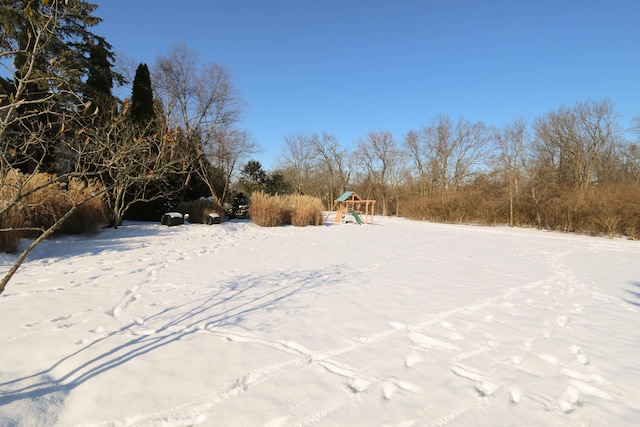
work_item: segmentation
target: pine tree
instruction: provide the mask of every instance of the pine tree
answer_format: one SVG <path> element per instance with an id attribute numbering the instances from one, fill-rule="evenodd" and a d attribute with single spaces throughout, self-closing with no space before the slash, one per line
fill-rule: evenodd
<path id="1" fill-rule="evenodd" d="M 111 51 L 111 45 L 105 41 L 102 37 L 95 37 L 95 39 L 86 41 L 86 48 L 89 54 L 86 64 L 87 79 L 84 87 L 83 96 L 84 102 L 91 102 L 99 108 L 103 113 L 108 114 L 116 105 L 116 98 L 111 94 L 115 79 L 121 80 L 121 77 L 111 69 L 112 65 L 113 55 Z"/>
<path id="2" fill-rule="evenodd" d="M 71 131 L 69 124 L 60 122 L 72 112 L 82 110 L 83 105 L 89 100 L 96 104 L 115 105 L 111 92 L 114 78 L 122 78 L 111 70 L 112 53 L 111 47 L 104 39 L 93 34 L 89 29 L 102 21 L 93 15 L 98 5 L 79 0 L 0 0 L 0 26 L 2 34 L 0 38 L 0 51 L 5 64 L 11 64 L 8 79 L 14 87 L 15 110 L 10 123 L 5 120 L 0 129 L 0 136 L 10 130 L 21 129 L 16 135 L 40 132 L 41 141 L 39 145 L 30 144 L 26 156 L 29 160 L 20 164 L 21 170 L 28 172 L 37 167 L 51 173 L 57 172 L 55 146 L 63 131 Z"/>
<path id="3" fill-rule="evenodd" d="M 131 103 L 131 116 L 133 123 L 143 128 L 148 127 L 155 117 L 153 95 L 149 70 L 146 64 L 143 63 L 138 66 L 133 83 Z"/>
<path id="4" fill-rule="evenodd" d="M 85 93 L 85 83 L 90 73 L 95 73 L 99 67 L 93 67 L 92 62 L 96 47 L 102 50 L 101 55 L 102 66 L 113 58 L 110 45 L 88 29 L 102 21 L 92 14 L 99 6 L 80 0 L 0 0 L 0 27 L 3 31 L 3 36 L 0 40 L 0 49 L 4 52 L 15 52 L 12 58 L 16 74 L 11 79 L 16 80 L 29 73 L 30 79 L 29 95 L 33 99 L 48 97 L 52 92 L 58 92 L 58 102 L 65 100 L 64 93 L 81 94 Z M 56 87 L 63 81 L 68 91 L 57 91 Z M 110 64 L 99 73 L 110 72 Z M 34 58 L 38 59 L 33 63 L 29 62 Z"/>

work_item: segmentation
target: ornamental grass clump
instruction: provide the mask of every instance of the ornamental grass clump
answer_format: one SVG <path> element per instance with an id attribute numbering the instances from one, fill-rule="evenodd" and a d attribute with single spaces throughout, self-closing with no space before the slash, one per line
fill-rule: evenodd
<path id="1" fill-rule="evenodd" d="M 251 205 L 249 211 L 250 218 L 255 224 L 266 227 L 286 225 L 302 226 L 323 224 L 322 209 L 322 202 L 317 198 L 309 196 L 271 196 L 261 192 L 256 192 L 251 197 Z"/>
<path id="2" fill-rule="evenodd" d="M 321 200 L 315 197 L 299 195 L 297 196 L 289 196 L 289 205 L 293 207 L 291 218 L 291 224 L 295 226 L 306 226 L 310 225 L 315 226 L 323 225 L 323 219 L 322 212 L 323 208 Z"/>
<path id="3" fill-rule="evenodd" d="M 17 253 L 20 238 L 33 238 L 51 227 L 69 211 L 74 210 L 70 217 L 56 230 L 56 234 L 94 234 L 106 221 L 106 209 L 102 196 L 103 190 L 100 185 L 92 181 L 87 182 L 73 178 L 66 182 L 56 182 L 54 175 L 42 173 L 32 174 L 24 174 L 16 170 L 10 170 L 2 177 L 0 189 L 0 252 Z"/>
<path id="4" fill-rule="evenodd" d="M 254 223 L 260 226 L 267 227 L 271 227 L 283 225 L 282 204 L 281 199 L 276 196 L 271 196 L 263 192 L 256 192 L 251 197 L 251 204 L 249 210 L 249 216 Z"/>

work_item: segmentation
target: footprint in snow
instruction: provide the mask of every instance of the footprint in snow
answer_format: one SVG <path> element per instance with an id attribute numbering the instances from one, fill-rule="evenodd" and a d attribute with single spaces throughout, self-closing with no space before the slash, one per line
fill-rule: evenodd
<path id="1" fill-rule="evenodd" d="M 559 359 L 556 357 L 552 355 L 548 354 L 538 354 L 537 357 L 546 362 L 554 365 L 558 365 L 559 363 Z"/>
<path id="2" fill-rule="evenodd" d="M 391 400 L 396 392 L 396 391 L 400 390 L 415 393 L 421 392 L 422 388 L 415 384 L 400 380 L 396 379 L 393 379 L 382 382 L 382 396 L 384 400 Z"/>
<path id="3" fill-rule="evenodd" d="M 481 381 L 476 384 L 476 389 L 481 396 L 486 397 L 493 395 L 493 394 L 500 386 L 497 384 L 490 381 Z"/>
<path id="4" fill-rule="evenodd" d="M 517 404 L 519 403 L 522 397 L 522 391 L 519 387 L 514 387 L 509 390 L 510 400 L 512 403 Z"/>
<path id="5" fill-rule="evenodd" d="M 582 312 L 584 308 L 583 306 L 577 303 L 576 302 L 573 306 L 573 310 L 572 310 L 574 314 L 577 314 Z"/>
<path id="6" fill-rule="evenodd" d="M 284 416 L 282 417 L 276 418 L 269 421 L 263 426 L 265 427 L 282 427 L 287 425 L 288 420 L 289 416 Z"/>
<path id="7" fill-rule="evenodd" d="M 423 358 L 422 357 L 419 353 L 415 352 L 414 352 L 412 353 L 411 353 L 405 357 L 405 365 L 408 369 L 409 368 L 413 367 L 416 363 L 422 362 Z"/>
<path id="8" fill-rule="evenodd" d="M 561 315 L 556 318 L 556 322 L 559 326 L 563 327 L 567 327 L 568 323 L 569 323 L 569 319 L 567 316 Z"/>
<path id="9" fill-rule="evenodd" d="M 575 388 L 569 385 L 566 390 L 558 401 L 559 406 L 562 411 L 566 413 L 570 413 L 574 411 L 577 406 L 581 404 L 581 399 L 579 391 Z"/>
<path id="10" fill-rule="evenodd" d="M 391 400 L 394 394 L 397 390 L 397 386 L 394 383 L 390 382 L 384 382 L 382 385 L 382 395 L 384 400 Z"/>
<path id="11" fill-rule="evenodd" d="M 534 345 L 534 339 L 528 338 L 522 342 L 521 347 L 528 350 L 532 349 Z"/>
<path id="12" fill-rule="evenodd" d="M 68 315 L 62 316 L 55 318 L 49 321 L 52 323 L 61 321 L 70 319 L 73 316 L 70 314 Z"/>
<path id="13" fill-rule="evenodd" d="M 577 360 L 583 365 L 587 365 L 590 363 L 588 359 L 579 346 L 573 344 L 570 348 L 571 352 L 575 355 Z"/>
<path id="14" fill-rule="evenodd" d="M 350 390 L 354 393 L 361 393 L 365 391 L 372 383 L 372 381 L 367 379 L 361 378 L 355 377 L 357 378 L 352 378 L 349 382 L 348 386 Z"/>
<path id="15" fill-rule="evenodd" d="M 481 372 L 460 364 L 457 364 L 450 368 L 455 375 L 468 379 L 475 382 L 475 390 L 483 397 L 487 397 L 492 395 L 499 389 L 500 385 L 487 378 L 485 374 Z"/>

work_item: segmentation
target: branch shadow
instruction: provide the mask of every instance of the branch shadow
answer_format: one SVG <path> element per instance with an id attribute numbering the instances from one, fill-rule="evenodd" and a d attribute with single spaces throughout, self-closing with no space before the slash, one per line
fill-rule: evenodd
<path id="1" fill-rule="evenodd" d="M 625 298 L 624 300 L 628 303 L 635 306 L 640 307 L 640 291 L 625 289 L 626 292 L 632 296 L 635 300 Z M 640 289 L 640 282 L 631 282 L 631 284 L 639 289 Z"/>
<path id="2" fill-rule="evenodd" d="M 178 231 L 154 222 L 126 222 L 117 228 L 106 228 L 95 234 L 87 235 L 55 235 L 48 238 L 45 245 L 40 245 L 34 249 L 28 257 L 30 261 L 47 258 L 54 252 L 56 258 L 64 258 L 88 255 L 97 255 L 106 251 L 123 251 L 140 246 L 139 238 L 157 236 Z"/>
<path id="3" fill-rule="evenodd" d="M 337 266 L 334 271 L 321 270 L 303 271 L 291 273 L 272 273 L 261 275 L 248 275 L 235 278 L 232 282 L 211 289 L 211 293 L 164 309 L 143 319 L 142 323 L 132 322 L 97 339 L 57 361 L 46 369 L 36 373 L 0 383 L 0 407 L 24 400 L 31 400 L 33 405 L 39 405 L 40 415 L 49 420 L 57 419 L 56 410 L 60 410 L 62 401 L 72 390 L 104 373 L 150 353 L 213 328 L 223 328 L 230 325 L 241 326 L 249 317 L 253 322 L 267 312 L 279 311 L 277 318 L 305 308 L 294 303 L 293 297 L 304 292 L 317 292 L 321 288 L 337 284 L 345 279 Z M 82 357 L 87 351 L 108 347 L 85 362 Z M 268 330 L 274 326 L 268 323 L 262 323 L 250 329 Z M 45 404 L 52 401 L 59 402 L 55 405 Z M 70 364 L 69 368 L 63 367 Z"/>

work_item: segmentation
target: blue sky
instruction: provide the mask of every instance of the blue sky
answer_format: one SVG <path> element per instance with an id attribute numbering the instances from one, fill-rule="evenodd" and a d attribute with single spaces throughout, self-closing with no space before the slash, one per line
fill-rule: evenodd
<path id="1" fill-rule="evenodd" d="M 284 136 L 295 133 L 332 133 L 348 149 L 370 131 L 390 131 L 400 141 L 409 130 L 420 128 L 438 114 L 501 126 L 517 116 L 531 121 L 563 105 L 572 106 L 578 101 L 609 99 L 624 116 L 623 125 L 640 112 L 640 0 L 623 0 L 303 0 L 93 0 L 100 6 L 94 14 L 104 20 L 93 32 L 107 38 L 115 52 L 151 65 L 158 55 L 166 55 L 172 45 L 183 44 L 199 54 L 202 62 L 215 62 L 227 67 L 247 107 L 239 127 L 248 130 L 264 151 L 255 156 L 267 169 L 273 166 L 284 145 Z"/>

